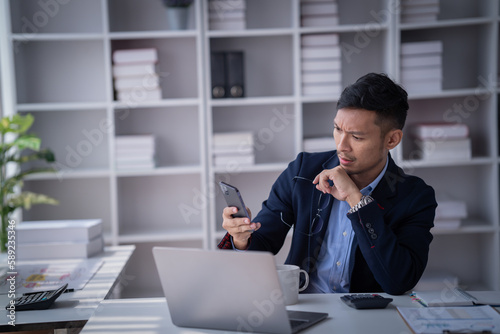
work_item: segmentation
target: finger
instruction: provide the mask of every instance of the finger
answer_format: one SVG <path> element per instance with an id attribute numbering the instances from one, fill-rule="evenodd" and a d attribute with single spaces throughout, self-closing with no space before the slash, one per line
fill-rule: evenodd
<path id="1" fill-rule="evenodd" d="M 223 211 L 223 219 L 230 219 L 235 218 L 232 215 L 238 212 L 238 208 L 236 207 L 225 207 Z"/>
<path id="2" fill-rule="evenodd" d="M 251 221 L 252 215 L 251 211 L 247 206 L 246 208 L 246 209 L 248 213 L 250 219 Z"/>

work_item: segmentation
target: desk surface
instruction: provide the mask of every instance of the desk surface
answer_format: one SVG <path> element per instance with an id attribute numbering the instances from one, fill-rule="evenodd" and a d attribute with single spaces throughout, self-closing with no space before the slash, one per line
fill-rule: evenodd
<path id="1" fill-rule="evenodd" d="M 118 280 L 123 269 L 133 253 L 135 246 L 118 246 L 114 247 L 106 247 L 103 253 L 92 258 L 99 258 L 103 260 L 103 264 L 93 277 L 86 285 L 84 289 L 69 293 L 65 293 L 61 295 L 50 309 L 38 311 L 21 311 L 15 313 L 15 327 L 8 324 L 7 311 L 4 306 L 8 304 L 9 300 L 7 295 L 0 295 L 0 332 L 11 331 L 21 331 L 66 328 L 75 328 L 82 327 L 95 311 L 101 301 L 109 295 Z"/>
<path id="2" fill-rule="evenodd" d="M 341 294 L 304 294 L 299 296 L 299 303 L 286 308 L 290 310 L 297 310 L 323 312 L 329 313 L 328 318 L 320 323 L 308 329 L 303 333 L 394 333 L 407 334 L 412 333 L 396 310 L 397 306 L 419 307 L 407 295 L 399 296 L 389 296 L 395 300 L 386 309 L 368 310 L 357 310 L 349 307 L 340 300 Z M 106 300 L 101 303 L 98 309 L 85 326 L 80 334 L 117 333 L 133 334 L 138 333 L 144 334 L 177 333 L 189 334 L 204 333 L 224 333 L 220 331 L 185 328 L 180 328 L 173 325 L 168 310 L 165 298 L 148 298 L 146 299 L 134 299 Z"/>

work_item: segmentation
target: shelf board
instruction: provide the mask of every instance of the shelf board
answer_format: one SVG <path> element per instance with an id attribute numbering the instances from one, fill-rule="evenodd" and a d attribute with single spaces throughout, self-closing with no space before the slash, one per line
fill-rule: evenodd
<path id="1" fill-rule="evenodd" d="M 494 18 L 481 17 L 479 18 L 464 18 L 460 19 L 440 20 L 432 22 L 410 23 L 401 23 L 399 28 L 403 31 L 406 30 L 429 29 L 440 28 L 457 27 L 486 24 L 492 23 L 496 22 Z"/>
<path id="2" fill-rule="evenodd" d="M 350 24 L 340 25 L 328 27 L 300 27 L 300 34 L 325 33 L 351 33 L 355 32 L 356 33 L 366 31 L 370 31 L 371 34 L 374 31 L 384 31 L 388 29 L 389 24 L 387 22 L 379 23 L 374 21 L 362 24 Z"/>
<path id="3" fill-rule="evenodd" d="M 176 241 L 182 240 L 183 241 L 194 241 L 203 240 L 203 233 L 201 227 L 197 230 L 191 229 L 192 230 L 186 229 L 176 229 L 168 231 L 164 230 L 159 231 L 151 230 L 140 230 L 128 231 L 118 236 L 118 242 L 121 243 L 155 242 Z"/>
<path id="4" fill-rule="evenodd" d="M 206 33 L 207 36 L 213 38 L 222 38 L 245 37 L 257 37 L 262 36 L 266 37 L 279 36 L 293 36 L 294 28 L 271 28 L 269 29 L 256 29 L 234 30 L 228 30 L 230 31 L 222 30 L 211 30 Z"/>
<path id="5" fill-rule="evenodd" d="M 63 111 L 72 110 L 90 110 L 107 109 L 108 104 L 104 102 L 63 102 L 57 103 L 25 103 L 16 105 L 19 112 L 26 112 L 49 111 L 58 111 L 65 110 Z"/>
<path id="6" fill-rule="evenodd" d="M 141 39 L 164 38 L 193 38 L 198 36 L 198 30 L 179 30 L 175 31 L 174 30 L 170 31 L 142 31 L 120 32 L 109 32 L 109 38 L 113 40 L 128 39 Z"/>
<path id="7" fill-rule="evenodd" d="M 153 169 L 144 169 L 116 170 L 116 175 L 119 177 L 146 176 L 169 175 L 183 175 L 198 174 L 202 172 L 201 166 L 197 165 L 191 166 L 173 166 L 157 167 Z"/>
<path id="8" fill-rule="evenodd" d="M 259 172 L 276 172 L 283 171 L 288 165 L 288 163 L 265 163 L 263 164 L 259 164 L 244 166 L 238 166 L 238 168 L 234 170 L 229 170 L 225 167 L 213 167 L 213 171 L 220 174 L 233 173 L 237 172 L 242 173 L 248 172 L 246 173 Z"/>
<path id="9" fill-rule="evenodd" d="M 449 160 L 439 161 L 434 161 L 412 160 L 406 160 L 400 161 L 399 165 L 403 168 L 418 168 L 439 167 L 462 166 L 490 165 L 494 163 L 494 159 L 486 157 L 475 157 L 470 160 L 466 161 L 453 161 Z"/>
<path id="10" fill-rule="evenodd" d="M 293 104 L 296 100 L 294 96 L 275 96 L 273 97 L 253 97 L 235 98 L 231 98 L 213 99 L 209 100 L 210 105 L 214 107 L 225 106 L 244 106 L 261 105 L 284 104 Z"/>
<path id="11" fill-rule="evenodd" d="M 25 41 L 23 42 L 32 41 L 67 41 L 74 42 L 72 41 L 93 40 L 103 40 L 105 34 L 99 33 L 21 33 L 11 34 L 13 41 Z"/>
<path id="12" fill-rule="evenodd" d="M 112 106 L 116 109 L 126 109 L 145 108 L 168 107 L 191 106 L 196 106 L 196 107 L 200 105 L 200 98 L 174 98 L 172 99 L 165 99 L 157 101 L 148 101 L 137 103 L 128 103 L 121 101 L 114 101 Z"/>
<path id="13" fill-rule="evenodd" d="M 482 87 L 477 87 L 475 88 L 470 88 L 454 89 L 438 91 L 417 93 L 409 93 L 408 99 L 411 100 L 424 99 L 443 98 L 467 96 L 478 96 L 486 94 L 490 94 L 492 93 L 488 88 Z"/>
<path id="14" fill-rule="evenodd" d="M 104 168 L 102 169 L 72 169 L 57 171 L 53 173 L 47 172 L 35 174 L 28 175 L 26 178 L 27 181 L 34 180 L 57 180 L 61 181 L 65 179 L 77 179 L 100 178 L 109 177 L 111 174 L 109 170 Z"/>

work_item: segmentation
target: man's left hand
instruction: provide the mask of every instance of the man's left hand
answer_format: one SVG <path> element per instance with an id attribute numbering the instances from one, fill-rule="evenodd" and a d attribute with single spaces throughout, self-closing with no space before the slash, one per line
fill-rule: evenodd
<path id="1" fill-rule="evenodd" d="M 316 188 L 324 193 L 329 193 L 337 199 L 343 201 L 347 201 L 351 207 L 357 204 L 361 200 L 362 194 L 354 182 L 340 165 L 332 169 L 324 170 L 314 178 L 313 184 L 316 184 Z M 329 182 L 329 181 L 333 182 L 332 187 Z"/>

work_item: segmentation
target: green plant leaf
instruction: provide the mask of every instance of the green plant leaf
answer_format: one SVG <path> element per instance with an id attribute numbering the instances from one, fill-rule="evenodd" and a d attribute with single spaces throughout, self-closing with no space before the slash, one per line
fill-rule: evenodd
<path id="1" fill-rule="evenodd" d="M 5 160 L 8 162 L 15 162 L 20 164 L 35 160 L 40 160 L 40 159 L 50 163 L 55 161 L 55 156 L 53 152 L 51 150 L 47 149 L 46 149 L 41 150 L 41 151 L 26 155 L 20 156 L 20 157 L 16 155 L 10 157 Z"/>
<path id="2" fill-rule="evenodd" d="M 32 205 L 39 204 L 43 204 L 56 205 L 60 202 L 53 198 L 46 195 L 34 193 L 32 192 L 26 191 L 19 194 L 14 195 L 8 199 L 8 207 L 15 208 L 22 207 L 28 211 Z"/>
<path id="3" fill-rule="evenodd" d="M 2 134 L 9 133 L 13 133 L 22 134 L 26 132 L 32 125 L 34 121 L 34 117 L 30 114 L 23 115 L 19 114 L 14 114 L 14 115 L 3 117 L 0 122 L 0 131 Z"/>
<path id="4" fill-rule="evenodd" d="M 40 150 L 41 139 L 34 135 L 22 135 L 17 138 L 12 144 L 12 146 L 22 150 L 23 149 L 30 149 L 36 151 Z"/>

